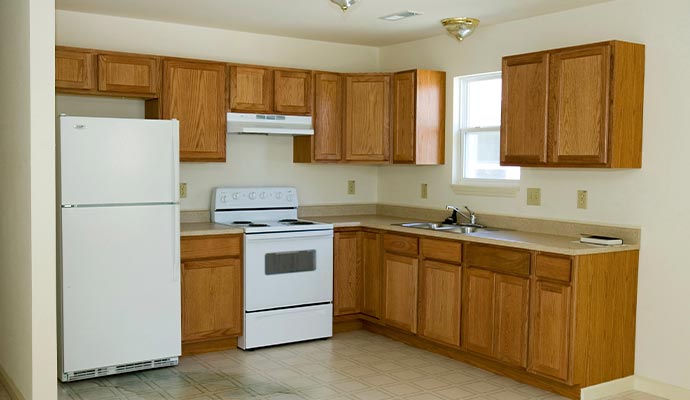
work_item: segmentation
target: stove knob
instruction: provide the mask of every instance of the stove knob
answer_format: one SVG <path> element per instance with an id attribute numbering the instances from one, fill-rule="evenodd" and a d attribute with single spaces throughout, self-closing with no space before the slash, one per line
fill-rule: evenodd
<path id="1" fill-rule="evenodd" d="M 286 199 L 289 202 L 291 202 L 293 198 L 292 194 L 287 194 Z"/>
<path id="2" fill-rule="evenodd" d="M 259 196 L 261 199 L 265 199 L 266 197 L 266 192 L 261 192 Z"/>
<path id="3" fill-rule="evenodd" d="M 250 200 L 254 200 L 256 197 L 256 193 L 254 192 L 250 192 L 249 194 L 249 198 Z"/>
<path id="4" fill-rule="evenodd" d="M 282 197 L 282 192 L 276 192 L 275 196 L 277 200 L 278 199 L 281 199 Z"/>
<path id="5" fill-rule="evenodd" d="M 237 193 L 233 193 L 232 196 L 232 197 L 234 200 L 238 200 L 239 198 L 239 193 L 235 192 Z"/>
<path id="6" fill-rule="evenodd" d="M 226 203 L 227 201 L 227 197 L 226 195 L 222 195 L 220 199 L 221 203 Z"/>

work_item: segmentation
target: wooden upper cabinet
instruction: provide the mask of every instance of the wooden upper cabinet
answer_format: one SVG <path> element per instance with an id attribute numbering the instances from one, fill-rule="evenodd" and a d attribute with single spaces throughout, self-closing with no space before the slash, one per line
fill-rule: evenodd
<path id="1" fill-rule="evenodd" d="M 353 161 L 384 162 L 389 160 L 390 146 L 390 74 L 363 74 L 361 75 L 346 75 L 345 94 L 345 161 Z"/>
<path id="2" fill-rule="evenodd" d="M 56 48 L 55 53 L 55 85 L 56 89 L 82 89 L 86 90 L 95 89 L 96 83 L 95 54 L 89 50 L 80 51 L 82 50 Z"/>
<path id="3" fill-rule="evenodd" d="M 310 71 L 274 70 L 274 92 L 273 96 L 274 100 L 274 105 L 273 109 L 278 113 L 299 114 L 311 114 L 312 106 L 312 75 Z"/>
<path id="4" fill-rule="evenodd" d="M 216 63 L 189 61 L 165 60 L 163 64 L 163 85 L 160 108 L 163 119 L 170 119 L 174 118 L 179 120 L 179 133 L 180 161 L 225 161 L 226 125 L 225 100 L 225 75 L 226 68 L 224 64 Z"/>
<path id="5" fill-rule="evenodd" d="M 313 140 L 313 159 L 316 161 L 341 161 L 343 154 L 342 150 L 343 142 L 343 138 L 342 134 L 343 126 L 342 119 L 343 113 L 342 109 L 343 97 L 342 77 L 338 74 L 326 73 L 316 73 L 314 77 L 314 99 L 313 122 L 315 132 L 313 138 L 304 138 L 307 140 Z"/>
<path id="6" fill-rule="evenodd" d="M 413 333 L 417 333 L 417 307 L 418 285 L 418 259 L 410 257 L 386 253 L 384 255 L 384 318 L 386 325 L 391 326 Z"/>
<path id="7" fill-rule="evenodd" d="M 334 315 L 342 315 L 359 313 L 360 309 L 362 265 L 361 260 L 361 245 L 360 232 L 336 232 L 334 235 L 334 263 L 333 270 L 334 294 L 333 309 Z"/>
<path id="8" fill-rule="evenodd" d="M 642 160 L 642 120 L 644 85 L 644 45 L 618 41 L 610 41 L 503 58 L 503 87 L 501 141 L 501 165 L 568 167 L 640 168 Z"/>
<path id="9" fill-rule="evenodd" d="M 263 113 L 270 113 L 273 109 L 273 70 L 269 68 L 245 66 L 233 66 L 230 66 L 230 110 L 234 112 Z"/>
<path id="10" fill-rule="evenodd" d="M 606 165 L 608 155 L 608 127 L 609 115 L 611 46 L 606 44 L 581 49 L 554 51 L 551 56 L 550 78 L 551 98 L 548 115 L 550 127 L 549 162 L 555 164 L 586 164 Z"/>
<path id="11" fill-rule="evenodd" d="M 98 56 L 98 91 L 114 92 L 118 93 L 150 95 L 154 96 L 158 94 L 159 78 L 159 59 L 155 57 L 100 54 Z"/>
<path id="12" fill-rule="evenodd" d="M 547 113 L 548 91 L 548 65 L 549 57 L 548 53 L 539 53 L 522 56 L 507 57 L 503 59 L 502 84 L 501 165 L 536 165 L 545 164 L 547 160 Z"/>
<path id="13" fill-rule="evenodd" d="M 456 347 L 460 347 L 460 318 L 461 296 L 461 268 L 456 265 L 447 264 L 428 260 L 424 260 L 420 268 L 419 291 L 419 315 L 418 334 L 423 337 Z"/>
<path id="14" fill-rule="evenodd" d="M 383 266 L 381 252 L 381 234 L 374 232 L 364 231 L 362 234 L 362 299 L 361 312 L 375 318 L 381 318 L 382 302 L 383 270 Z"/>
<path id="15" fill-rule="evenodd" d="M 530 353 L 528 371 L 548 376 L 563 381 L 569 381 L 569 377 L 571 361 L 570 355 L 571 315 L 571 287 L 568 285 L 540 280 L 535 280 L 534 285 L 534 297 L 532 303 L 532 315 L 530 333 Z"/>
<path id="16" fill-rule="evenodd" d="M 444 163 L 445 143 L 445 72 L 424 70 L 414 70 L 393 74 L 393 126 L 392 130 L 393 148 L 393 163 L 422 164 L 428 165 Z"/>

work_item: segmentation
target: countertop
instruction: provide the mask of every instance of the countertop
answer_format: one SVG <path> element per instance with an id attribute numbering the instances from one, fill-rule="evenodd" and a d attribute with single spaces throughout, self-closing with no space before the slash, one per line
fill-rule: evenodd
<path id="1" fill-rule="evenodd" d="M 375 215 L 360 215 L 358 216 L 339 216 L 304 218 L 324 222 L 333 223 L 335 228 L 354 227 L 365 227 L 418 235 L 459 240 L 469 242 L 489 244 L 531 250 L 549 252 L 568 255 L 582 255 L 635 250 L 640 249 L 638 244 L 626 244 L 615 246 L 607 246 L 579 243 L 579 237 L 573 237 L 508 230 L 488 230 L 465 234 L 402 227 L 391 224 L 410 222 L 418 222 L 408 219 Z"/>
<path id="2" fill-rule="evenodd" d="M 497 230 L 486 230 L 465 234 L 401 227 L 392 224 L 408 222 L 417 222 L 410 219 L 376 215 L 353 215 L 349 216 L 308 217 L 303 219 L 333 223 L 335 228 L 358 227 L 365 227 L 417 235 L 504 246 L 508 247 L 563 254 L 572 256 L 636 250 L 640 248 L 638 244 L 627 244 L 615 246 L 606 246 L 580 243 L 578 237 L 563 236 L 501 229 Z M 181 236 L 193 236 L 227 234 L 241 234 L 244 230 L 220 224 L 208 223 L 181 223 Z"/>

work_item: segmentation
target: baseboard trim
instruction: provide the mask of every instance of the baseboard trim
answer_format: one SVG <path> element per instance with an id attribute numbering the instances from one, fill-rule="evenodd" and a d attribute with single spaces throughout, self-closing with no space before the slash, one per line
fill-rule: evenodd
<path id="1" fill-rule="evenodd" d="M 0 385 L 4 386 L 7 391 L 9 395 L 11 400 L 25 400 L 24 396 L 23 396 L 14 383 L 9 377 L 9 376 L 0 364 Z"/>
<path id="2" fill-rule="evenodd" d="M 639 391 L 672 400 L 690 400 L 690 389 L 680 387 L 660 382 L 655 380 L 640 376 L 635 375 L 624 378 L 588 387 L 582 389 L 581 394 L 581 400 L 594 400 L 616 395 L 633 390 Z"/>

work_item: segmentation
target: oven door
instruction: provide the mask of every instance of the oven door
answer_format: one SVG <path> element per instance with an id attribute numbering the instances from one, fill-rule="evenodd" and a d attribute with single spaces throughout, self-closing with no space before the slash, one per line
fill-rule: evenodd
<path id="1" fill-rule="evenodd" d="M 245 310 L 249 312 L 295 306 L 332 302 L 333 294 L 333 230 L 313 231 L 252 234 L 245 235 L 244 277 L 244 286 Z"/>

